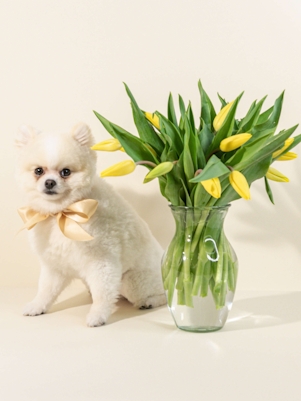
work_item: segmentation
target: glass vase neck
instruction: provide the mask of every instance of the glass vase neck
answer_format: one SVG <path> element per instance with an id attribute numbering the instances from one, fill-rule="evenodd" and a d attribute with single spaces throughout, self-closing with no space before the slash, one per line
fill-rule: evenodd
<path id="1" fill-rule="evenodd" d="M 205 210 L 209 211 L 213 210 L 218 211 L 218 210 L 223 211 L 228 211 L 228 210 L 231 205 L 232 204 L 228 204 L 220 206 L 210 206 L 198 207 L 180 206 L 175 206 L 171 204 L 168 206 L 170 207 L 172 211 L 181 212 L 181 211 L 185 213 L 185 212 L 190 211 L 201 211 Z"/>

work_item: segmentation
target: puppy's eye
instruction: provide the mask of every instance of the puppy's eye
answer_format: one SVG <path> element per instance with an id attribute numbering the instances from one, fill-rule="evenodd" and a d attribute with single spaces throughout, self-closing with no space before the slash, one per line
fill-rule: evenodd
<path id="1" fill-rule="evenodd" d="M 64 177 L 62 178 L 70 176 L 71 172 L 70 169 L 66 168 L 65 168 L 61 170 L 60 173 L 61 177 Z"/>
<path id="2" fill-rule="evenodd" d="M 35 169 L 34 172 L 36 176 L 40 176 L 44 174 L 44 171 L 42 167 L 39 167 Z"/>

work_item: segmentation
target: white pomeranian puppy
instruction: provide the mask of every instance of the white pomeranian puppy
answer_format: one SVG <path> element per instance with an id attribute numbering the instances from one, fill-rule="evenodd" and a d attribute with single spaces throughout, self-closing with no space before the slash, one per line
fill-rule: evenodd
<path id="1" fill-rule="evenodd" d="M 79 278 L 86 284 L 91 294 L 93 302 L 87 318 L 87 325 L 91 327 L 103 325 L 115 309 L 118 298 L 121 294 L 136 307 L 143 309 L 160 306 L 166 303 L 160 271 L 161 260 L 163 251 L 145 223 L 129 205 L 102 179 L 96 176 L 96 152 L 90 149 L 94 142 L 89 127 L 81 122 L 68 133 L 60 134 L 39 133 L 35 129 L 25 126 L 21 127 L 16 139 L 18 153 L 16 175 L 20 185 L 26 193 L 27 207 L 20 209 L 20 214 L 29 230 L 30 242 L 41 263 L 41 270 L 37 295 L 24 309 L 24 315 L 31 316 L 39 315 L 46 312 L 66 285 L 74 278 Z"/>

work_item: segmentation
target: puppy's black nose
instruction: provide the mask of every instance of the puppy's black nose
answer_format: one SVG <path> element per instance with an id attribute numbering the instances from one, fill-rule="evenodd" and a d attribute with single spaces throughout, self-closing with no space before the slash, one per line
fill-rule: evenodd
<path id="1" fill-rule="evenodd" d="M 47 179 L 45 182 L 45 187 L 50 190 L 56 185 L 56 181 L 55 181 L 51 179 Z"/>

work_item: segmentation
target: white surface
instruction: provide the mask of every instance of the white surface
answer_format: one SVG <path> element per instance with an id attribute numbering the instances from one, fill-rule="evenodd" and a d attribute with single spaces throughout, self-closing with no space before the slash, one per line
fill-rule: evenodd
<path id="1" fill-rule="evenodd" d="M 68 288 L 48 314 L 37 317 L 23 317 L 20 312 L 22 306 L 34 296 L 35 288 L 6 288 L 0 290 L 0 399 L 4 401 L 68 401 L 94 400 L 115 401 L 223 400 L 244 401 L 264 400 L 271 401 L 301 401 L 300 375 L 301 371 L 301 292 L 238 292 L 226 326 L 220 331 L 212 333 L 187 333 L 176 328 L 166 307 L 147 311 L 134 310 L 126 301 L 120 301 L 118 310 L 105 326 L 91 329 L 85 326 L 85 316 L 88 312 L 90 300 L 88 293 L 77 287 Z"/>

